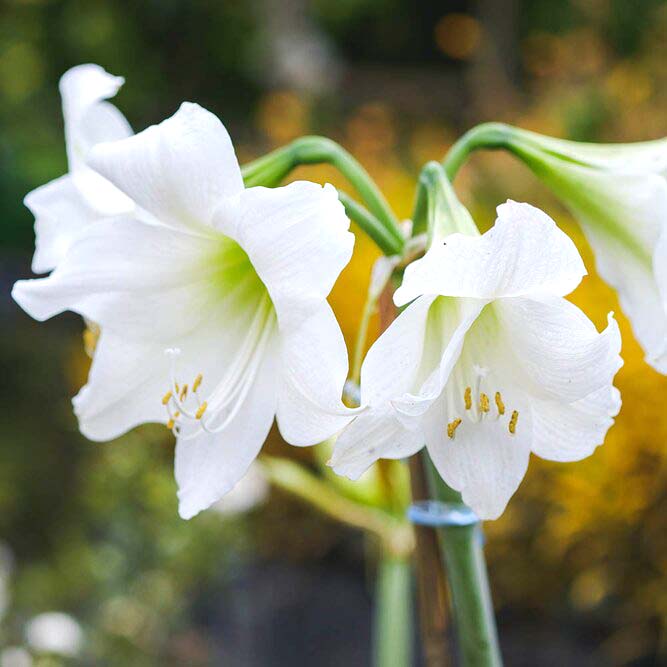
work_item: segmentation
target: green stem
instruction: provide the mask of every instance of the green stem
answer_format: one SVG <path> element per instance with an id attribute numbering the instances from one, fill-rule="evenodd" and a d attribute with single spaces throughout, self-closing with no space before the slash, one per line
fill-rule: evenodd
<path id="1" fill-rule="evenodd" d="M 480 524 L 476 523 L 468 526 L 443 526 L 436 529 L 451 594 L 453 611 L 459 643 L 463 667 L 500 667 L 502 663 L 488 577 L 482 544 Z M 460 494 L 449 487 L 438 474 L 428 456 L 424 454 L 422 463 L 426 466 L 430 496 L 443 502 L 462 505 Z"/>
<path id="2" fill-rule="evenodd" d="M 338 196 L 345 209 L 347 215 L 353 221 L 375 242 L 383 253 L 388 256 L 401 254 L 403 250 L 403 238 L 399 241 L 390 233 L 385 225 L 376 217 L 342 190 L 338 190 Z"/>
<path id="3" fill-rule="evenodd" d="M 395 517 L 382 510 L 360 504 L 340 494 L 334 487 L 299 464 L 287 459 L 263 455 L 259 460 L 268 479 L 275 486 L 284 490 L 314 507 L 323 513 L 338 521 L 358 528 L 376 536 L 385 551 L 399 557 L 407 558 L 413 551 L 414 539 L 412 528 L 404 519 Z"/>
<path id="4" fill-rule="evenodd" d="M 383 553 L 379 561 L 376 584 L 373 650 L 373 663 L 375 667 L 409 667 L 413 664 L 412 647 L 413 640 L 412 585 L 412 574 L 411 559 L 403 557 L 398 557 L 392 554 Z"/>
<path id="5" fill-rule="evenodd" d="M 295 168 L 301 165 L 328 163 L 340 171 L 356 189 L 361 199 L 370 211 L 381 223 L 389 236 L 391 236 L 401 249 L 404 241 L 396 218 L 382 193 L 366 171 L 353 157 L 338 144 L 324 137 L 308 136 L 297 139 L 284 147 L 278 149 L 242 167 L 243 178 L 247 187 L 258 185 L 275 186 Z"/>
<path id="6" fill-rule="evenodd" d="M 442 163 L 448 178 L 452 181 L 460 168 L 471 152 L 479 148 L 494 149 L 507 148 L 514 131 L 513 127 L 500 123 L 483 123 L 473 128 L 467 132 L 451 147 Z"/>

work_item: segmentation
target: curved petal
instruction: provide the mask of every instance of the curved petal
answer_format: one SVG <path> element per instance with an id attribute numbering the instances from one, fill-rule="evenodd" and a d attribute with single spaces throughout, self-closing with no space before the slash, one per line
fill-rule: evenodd
<path id="1" fill-rule="evenodd" d="M 221 197 L 236 195 L 244 188 L 239 167 L 229 135 L 217 117 L 196 104 L 184 103 L 172 117 L 129 138 L 120 141 L 98 144 L 89 153 L 88 164 L 161 222 L 173 227 L 198 227 L 210 224 L 212 214 Z"/>
<path id="2" fill-rule="evenodd" d="M 298 181 L 279 188 L 254 187 L 243 191 L 238 199 L 224 201 L 216 212 L 215 225 L 238 242 L 248 254 L 255 269 L 268 290 L 277 312 L 281 328 L 297 325 L 318 309 L 331 290 L 340 273 L 351 257 L 355 237 L 349 231 L 349 222 L 334 186 Z"/>
<path id="3" fill-rule="evenodd" d="M 24 203 L 35 217 L 35 251 L 32 263 L 32 270 L 36 273 L 45 273 L 51 270 L 61 261 L 73 239 L 88 225 L 99 219 L 99 213 L 89 206 L 75 185 L 70 175 L 65 175 L 30 192 L 24 199 Z"/>
<path id="4" fill-rule="evenodd" d="M 459 359 L 464 343 L 466 335 L 488 302 L 477 299 L 458 299 L 439 296 L 434 302 L 429 312 L 429 318 L 426 335 L 418 390 L 414 392 L 407 392 L 401 396 L 392 400 L 392 405 L 397 409 L 399 418 L 407 424 L 411 418 L 421 416 L 442 393 L 453 369 Z"/>
<path id="5" fill-rule="evenodd" d="M 114 106 L 104 101 L 114 96 L 124 82 L 124 78 L 111 75 L 98 65 L 84 64 L 70 69 L 61 78 L 59 85 L 62 99 L 68 159 L 71 172 L 85 167 L 85 159 L 92 146 L 101 141 L 109 141 L 124 138 L 132 135 L 132 131 L 126 119 Z"/>
<path id="6" fill-rule="evenodd" d="M 578 307 L 559 297 L 545 297 L 541 300 L 524 298 L 504 300 L 494 303 L 494 311 L 499 321 L 501 335 L 494 346 L 498 351 L 496 356 L 505 374 L 534 396 L 569 402 L 576 401 L 604 387 L 610 387 L 614 376 L 623 363 L 620 356 L 621 340 L 617 324 L 612 315 L 608 315 L 608 327 L 599 334 L 593 324 Z"/>
<path id="7" fill-rule="evenodd" d="M 98 341 L 87 383 L 73 400 L 74 411 L 78 418 L 81 432 L 90 440 L 103 441 L 116 438 L 139 424 L 153 422 L 166 423 L 167 415 L 161 399 L 168 384 L 169 372 L 169 361 L 164 353 L 164 349 L 160 344 L 131 342 L 117 334 L 103 330 Z"/>
<path id="8" fill-rule="evenodd" d="M 422 364 L 429 311 L 437 296 L 418 298 L 411 304 L 395 319 L 370 348 L 363 362 L 361 373 L 361 405 L 380 405 L 400 397 L 405 393 L 413 390 Z"/>
<path id="9" fill-rule="evenodd" d="M 238 320 L 248 324 L 264 291 L 245 254 L 235 242 L 222 236 L 204 237 L 124 218 L 117 218 L 91 225 L 81 234 L 57 269 L 46 279 L 17 281 L 11 295 L 34 319 L 43 320 L 65 310 L 72 310 L 104 327 L 130 338 L 158 341 L 169 347 L 175 339 L 199 328 L 204 323 L 225 316 L 228 327 Z"/>
<path id="10" fill-rule="evenodd" d="M 386 403 L 376 408 L 368 409 L 356 417 L 337 438 L 329 464 L 337 474 L 356 480 L 376 461 L 381 458 L 392 459 L 408 457 L 420 450 L 425 443 L 420 429 L 410 430 L 397 420 L 395 411 Z"/>
<path id="11" fill-rule="evenodd" d="M 448 236 L 443 244 L 431 247 L 422 260 L 418 260 L 407 266 L 402 286 L 395 292 L 394 301 L 400 306 L 423 294 L 430 294 L 487 299 L 545 293 L 564 296 L 576 287 L 586 273 L 581 257 L 570 238 L 560 230 L 546 214 L 529 205 L 509 201 L 497 208 L 498 218 L 493 228 L 481 236 L 470 236 L 455 234 Z"/>
<path id="12" fill-rule="evenodd" d="M 533 401 L 531 405 L 532 412 L 533 432 L 532 451 L 541 458 L 562 462 L 577 461 L 587 457 L 603 442 L 607 432 L 614 422 L 614 417 L 618 414 L 621 404 L 620 393 L 614 386 L 605 386 L 586 397 L 570 404 L 564 404 L 553 401 Z"/>
<path id="13" fill-rule="evenodd" d="M 454 438 L 450 439 L 442 416 L 445 412 L 445 406 L 442 400 L 435 403 L 424 420 L 426 444 L 430 456 L 439 473 L 449 486 L 461 492 L 463 501 L 473 509 L 480 519 L 489 520 L 499 518 L 511 497 L 517 489 L 526 472 L 529 459 L 531 434 L 530 411 L 522 408 L 520 420 L 515 434 L 510 434 L 506 428 L 500 428 L 497 420 L 490 418 L 484 419 L 470 428 L 464 423 L 457 430 Z M 521 401 L 515 397 L 510 401 L 514 405 L 520 405 Z"/>
<path id="14" fill-rule="evenodd" d="M 277 421 L 283 438 L 291 444 L 300 446 L 311 445 L 324 441 L 339 431 L 348 423 L 356 412 L 344 406 L 341 397 L 348 370 L 347 350 L 339 325 L 329 304 L 325 301 L 317 312 L 296 329 L 290 331 L 282 336 L 280 382 L 278 394 Z"/>
<path id="15" fill-rule="evenodd" d="M 278 365 L 277 352 L 274 348 L 267 353 L 259 373 L 247 398 L 237 415 L 224 431 L 215 434 L 203 433 L 191 440 L 178 439 L 176 449 L 175 472 L 178 485 L 179 511 L 182 518 L 189 519 L 210 506 L 233 488 L 244 475 L 257 456 L 268 434 L 275 414 Z"/>

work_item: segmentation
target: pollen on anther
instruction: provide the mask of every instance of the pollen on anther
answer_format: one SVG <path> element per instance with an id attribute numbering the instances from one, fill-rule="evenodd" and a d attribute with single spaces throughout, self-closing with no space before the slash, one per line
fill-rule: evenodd
<path id="1" fill-rule="evenodd" d="M 488 413 L 490 409 L 490 404 L 489 397 L 485 393 L 481 393 L 480 396 L 480 410 L 485 413 Z"/>
<path id="2" fill-rule="evenodd" d="M 201 384 L 201 383 L 203 379 L 203 375 L 201 373 L 199 374 L 198 374 L 193 383 L 192 389 L 194 393 L 195 392 L 196 392 Z"/>
<path id="3" fill-rule="evenodd" d="M 163 405 L 167 405 L 171 399 L 173 395 L 172 391 L 168 391 L 163 397 L 162 399 L 162 403 Z"/>
<path id="4" fill-rule="evenodd" d="M 497 391 L 495 394 L 495 401 L 498 411 L 499 415 L 504 415 L 505 413 L 505 406 L 501 396 L 500 392 Z"/>
<path id="5" fill-rule="evenodd" d="M 457 418 L 451 422 L 447 426 L 447 434 L 450 439 L 454 438 L 456 430 L 461 423 L 462 422 L 461 418 Z"/>
<path id="6" fill-rule="evenodd" d="M 170 419 L 169 419 L 166 425 L 169 430 L 171 430 L 174 428 L 175 424 L 175 420 L 172 418 Z"/>
<path id="7" fill-rule="evenodd" d="M 201 419 L 205 412 L 207 408 L 207 403 L 205 400 L 199 407 L 195 414 L 195 418 L 197 419 Z"/>
<path id="8" fill-rule="evenodd" d="M 179 397 L 180 401 L 184 401 L 187 396 L 188 392 L 188 386 L 186 383 L 181 389 Z"/>
<path id="9" fill-rule="evenodd" d="M 464 394 L 465 409 L 469 411 L 472 407 L 472 391 L 471 387 L 466 387 Z"/>
<path id="10" fill-rule="evenodd" d="M 510 434 L 515 434 L 516 432 L 516 428 L 518 420 L 519 414 L 520 413 L 516 410 L 515 409 L 512 413 L 508 427 L 509 429 Z"/>

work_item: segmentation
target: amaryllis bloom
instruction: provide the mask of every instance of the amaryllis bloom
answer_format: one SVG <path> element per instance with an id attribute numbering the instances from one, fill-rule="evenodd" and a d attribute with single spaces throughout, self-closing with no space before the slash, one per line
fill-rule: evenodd
<path id="1" fill-rule="evenodd" d="M 620 407 L 619 394 L 611 382 L 621 363 L 619 329 L 610 315 L 605 332 L 599 333 L 583 312 L 562 297 L 575 288 L 586 272 L 574 244 L 544 213 L 526 204 L 508 202 L 498 207 L 496 226 L 482 236 L 453 233 L 434 243 L 423 258 L 407 266 L 402 286 L 395 292 L 395 304 L 408 306 L 369 350 L 361 372 L 361 404 L 366 407 L 338 437 L 331 463 L 338 473 L 355 478 L 378 458 L 403 458 L 425 446 L 441 476 L 482 519 L 498 518 L 526 472 L 530 451 L 549 460 L 574 461 L 589 456 L 602 441 Z"/>
<path id="2" fill-rule="evenodd" d="M 70 69 L 60 79 L 60 90 L 62 99 L 69 173 L 34 190 L 26 196 L 24 202 L 35 217 L 36 246 L 32 266 L 34 273 L 45 273 L 56 267 L 72 241 L 83 228 L 101 218 L 131 212 L 132 202 L 108 181 L 87 166 L 85 160 L 89 151 L 96 143 L 124 138 L 133 134 L 127 121 L 120 111 L 106 100 L 114 96 L 124 81 L 122 77 L 113 76 L 97 65 L 85 64 Z"/>
<path id="3" fill-rule="evenodd" d="M 349 417 L 340 399 L 347 371 L 347 355 L 342 335 L 326 297 L 352 253 L 353 236 L 335 188 L 301 181 L 277 189 L 245 188 L 227 130 L 214 115 L 194 104 L 185 103 L 173 117 L 130 138 L 95 146 L 89 164 L 133 201 L 136 214 L 91 224 L 73 243 L 61 263 L 47 279 L 17 282 L 12 295 L 29 314 L 41 321 L 68 308 L 101 325 L 101 332 L 87 384 L 73 401 L 82 432 L 92 440 L 108 440 L 143 422 L 164 422 L 177 436 L 176 467 L 181 516 L 188 518 L 211 505 L 237 483 L 257 455 L 276 416 L 283 437 L 296 446 L 319 443 L 341 428 Z"/>
<path id="4" fill-rule="evenodd" d="M 630 320 L 635 335 L 645 351 L 647 362 L 663 374 L 667 373 L 667 139 L 636 144 L 598 145 L 559 140 L 511 128 L 511 148 L 562 200 L 578 220 L 595 253 L 597 269 L 602 278 L 618 291 L 621 307 Z"/>

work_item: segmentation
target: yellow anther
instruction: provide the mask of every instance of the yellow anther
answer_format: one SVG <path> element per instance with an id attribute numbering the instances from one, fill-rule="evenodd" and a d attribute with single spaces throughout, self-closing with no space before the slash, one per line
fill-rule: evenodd
<path id="1" fill-rule="evenodd" d="M 508 426 L 510 434 L 515 434 L 516 432 L 516 428 L 518 420 L 519 414 L 517 410 L 514 410 L 512 413 L 509 424 L 509 426 Z"/>
<path id="2" fill-rule="evenodd" d="M 465 409 L 469 411 L 472 407 L 472 391 L 471 387 L 466 387 L 464 394 Z"/>
<path id="3" fill-rule="evenodd" d="M 173 395 L 172 391 L 168 391 L 163 397 L 162 399 L 162 403 L 163 405 L 167 405 L 171 399 Z"/>
<path id="4" fill-rule="evenodd" d="M 447 426 L 447 434 L 450 439 L 453 439 L 455 435 L 455 431 L 462 422 L 461 418 L 457 418 L 451 422 Z"/>
<path id="5" fill-rule="evenodd" d="M 205 400 L 199 407 L 195 414 L 195 418 L 197 419 L 201 419 L 207 408 L 207 403 Z"/>
<path id="6" fill-rule="evenodd" d="M 499 415 L 504 415 L 505 411 L 505 406 L 502 400 L 502 398 L 500 392 L 496 392 L 495 395 L 495 401 L 498 411 Z"/>
<path id="7" fill-rule="evenodd" d="M 485 393 L 481 393 L 480 396 L 480 410 L 483 412 L 488 413 L 490 409 L 490 404 L 489 397 Z"/>
<path id="8" fill-rule="evenodd" d="M 188 392 L 188 386 L 186 383 L 182 388 L 180 392 L 179 398 L 181 402 L 184 401 L 187 396 Z"/>
<path id="9" fill-rule="evenodd" d="M 175 383 L 175 390 L 176 394 L 179 394 L 180 392 L 180 388 L 178 383 Z"/>
<path id="10" fill-rule="evenodd" d="M 203 379 L 203 375 L 201 373 L 199 374 L 198 374 L 193 383 L 192 389 L 194 393 L 195 392 L 196 392 L 201 384 L 201 383 Z"/>
<path id="11" fill-rule="evenodd" d="M 171 430 L 174 428 L 175 424 L 175 420 L 172 418 L 170 418 L 167 423 L 166 425 L 169 430 Z"/>

